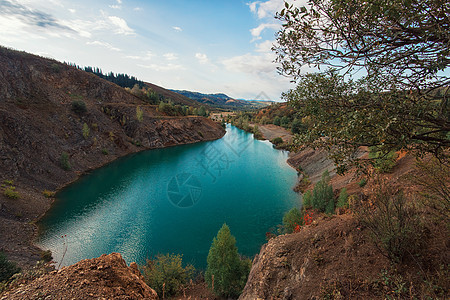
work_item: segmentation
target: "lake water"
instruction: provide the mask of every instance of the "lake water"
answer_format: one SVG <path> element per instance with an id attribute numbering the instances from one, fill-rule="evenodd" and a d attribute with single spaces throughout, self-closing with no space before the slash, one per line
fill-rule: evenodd
<path id="1" fill-rule="evenodd" d="M 135 261 L 142 265 L 146 259 L 160 253 L 183 254 L 183 261 L 191 263 L 198 268 L 206 268 L 206 259 L 212 240 L 223 223 L 227 223 L 236 239 L 239 253 L 251 257 L 258 253 L 265 240 L 265 232 L 281 223 L 283 214 L 300 203 L 299 196 L 291 190 L 297 179 L 296 171 L 286 164 L 287 152 L 277 150 L 267 141 L 253 140 L 253 135 L 228 125 L 226 134 L 221 140 L 146 151 L 122 158 L 83 177 L 57 194 L 57 199 L 51 209 L 40 222 L 40 233 L 38 244 L 45 249 L 51 249 L 55 261 L 60 262 L 64 253 L 63 265 L 70 265 L 82 259 L 96 257 L 105 253 L 120 252 L 128 263 Z"/>

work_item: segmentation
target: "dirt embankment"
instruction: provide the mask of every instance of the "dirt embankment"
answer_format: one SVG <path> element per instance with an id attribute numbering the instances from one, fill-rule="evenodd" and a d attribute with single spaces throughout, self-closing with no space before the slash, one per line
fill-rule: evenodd
<path id="1" fill-rule="evenodd" d="M 97 258 L 83 260 L 75 264 L 50 273 L 34 280 L 28 284 L 20 287 L 4 294 L 0 299 L 158 299 L 157 293 L 145 283 L 142 275 L 134 262 L 129 267 L 119 253 L 113 253 L 108 255 L 103 255 Z"/>
<path id="2" fill-rule="evenodd" d="M 0 48 L 0 184 L 0 250 L 4 251 L 10 259 L 17 262 L 22 266 L 33 265 L 40 257 L 40 250 L 32 244 L 37 231 L 34 222 L 48 210 L 53 200 L 44 196 L 44 190 L 53 192 L 75 180 L 84 173 L 104 165 L 122 156 L 147 149 L 159 148 L 216 139 L 222 137 L 226 131 L 219 124 L 201 117 L 167 117 L 118 86 L 85 72 L 58 62 L 21 52 Z M 12 185 L 18 193 L 18 199 L 4 196 L 4 190 Z M 86 109 L 73 109 L 74 100 L 85 104 Z"/>

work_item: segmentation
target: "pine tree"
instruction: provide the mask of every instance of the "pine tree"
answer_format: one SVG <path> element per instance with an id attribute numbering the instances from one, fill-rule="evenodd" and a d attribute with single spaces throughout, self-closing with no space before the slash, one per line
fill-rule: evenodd
<path id="1" fill-rule="evenodd" d="M 205 279 L 211 289 L 212 287 L 215 294 L 226 297 L 237 297 L 242 291 L 244 287 L 250 270 L 251 264 L 250 260 L 241 260 L 236 245 L 236 240 L 231 234 L 229 227 L 224 223 L 217 235 L 213 240 L 207 259 L 207 269 L 205 273 Z"/>

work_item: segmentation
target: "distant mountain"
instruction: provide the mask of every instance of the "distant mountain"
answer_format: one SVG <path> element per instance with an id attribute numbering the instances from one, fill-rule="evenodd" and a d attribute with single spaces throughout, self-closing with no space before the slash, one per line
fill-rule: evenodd
<path id="1" fill-rule="evenodd" d="M 212 94 L 205 94 L 197 92 L 193 92 L 184 90 L 170 90 L 196 101 L 216 108 L 236 110 L 255 109 L 270 105 L 273 102 L 267 101 L 251 100 L 249 101 L 241 99 L 236 99 L 232 98 L 227 95 L 222 93 Z"/>

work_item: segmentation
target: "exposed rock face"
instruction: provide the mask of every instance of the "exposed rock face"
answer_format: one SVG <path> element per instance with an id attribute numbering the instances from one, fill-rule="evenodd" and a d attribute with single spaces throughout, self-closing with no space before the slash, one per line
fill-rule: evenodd
<path id="1" fill-rule="evenodd" d="M 97 258 L 83 260 L 75 264 L 50 273 L 33 281 L 29 284 L 12 291 L 3 295 L 2 299 L 113 299 L 158 299 L 157 293 L 144 282 L 144 279 L 134 262 L 128 267 L 119 253 L 113 253 L 108 255 L 103 255 Z"/>
<path id="2" fill-rule="evenodd" d="M 353 283 L 355 288 L 363 280 L 375 278 L 380 274 L 381 270 L 389 265 L 387 259 L 380 255 L 371 243 L 366 241 L 366 236 L 361 231 L 353 217 L 349 215 L 340 215 L 321 221 L 319 226 L 314 222 L 297 233 L 279 236 L 270 240 L 261 250 L 254 260 L 247 283 L 239 299 L 245 300 L 268 299 L 318 299 L 322 292 L 337 283 L 342 284 Z M 364 297 L 370 298 L 370 293 L 359 290 L 357 298 Z M 356 295 L 340 295 L 345 299 L 351 299 Z"/>
<path id="3" fill-rule="evenodd" d="M 219 124 L 203 117 L 174 117 L 166 116 L 157 111 L 156 106 L 147 104 L 118 86 L 88 73 L 55 61 L 0 47 L 0 185 L 6 180 L 14 180 L 14 184 L 20 195 L 19 199 L 6 198 L 0 188 L 0 249 L 5 251 L 9 258 L 22 265 L 33 264 L 39 257 L 39 250 L 31 244 L 37 228 L 31 223 L 45 213 L 52 203 L 52 199 L 43 197 L 42 191 L 47 190 L 54 191 L 75 180 L 83 173 L 102 166 L 122 156 L 147 149 L 159 148 L 221 138 L 225 132 Z M 86 106 L 86 111 L 77 113 L 72 107 L 74 101 L 83 101 Z M 61 162 L 63 152 L 67 153 L 70 169 L 64 169 Z M 138 106 L 142 111 L 142 119 L 137 117 Z"/>

